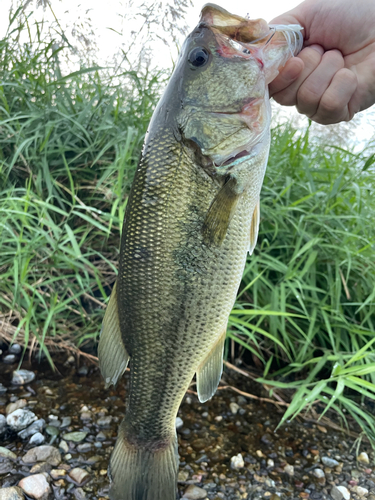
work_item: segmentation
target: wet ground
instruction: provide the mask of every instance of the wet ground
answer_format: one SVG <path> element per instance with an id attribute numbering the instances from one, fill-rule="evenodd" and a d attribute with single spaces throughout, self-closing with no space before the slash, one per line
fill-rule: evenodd
<path id="1" fill-rule="evenodd" d="M 374 456 L 368 443 L 361 441 L 358 449 L 353 440 L 343 433 L 315 423 L 295 420 L 275 431 L 283 412 L 281 407 L 240 396 L 229 389 L 219 390 L 211 401 L 201 404 L 193 393 L 187 394 L 180 409 L 177 422 L 180 453 L 179 496 L 188 499 L 268 499 L 272 500 L 301 498 L 345 500 L 354 499 L 375 500 L 375 473 Z M 21 498 L 27 492 L 26 498 L 47 499 L 89 499 L 96 500 L 108 498 L 107 466 L 116 438 L 118 425 L 124 415 L 127 383 L 127 375 L 116 389 L 105 390 L 98 368 L 75 360 L 66 356 L 58 366 L 59 373 L 53 373 L 45 363 L 41 365 L 24 362 L 22 367 L 35 373 L 35 380 L 16 386 L 11 381 L 18 363 L 4 363 L 5 352 L 0 358 L 0 413 L 26 416 L 29 409 L 38 420 L 39 434 L 20 431 L 0 419 L 0 500 Z M 250 380 L 229 370 L 224 376 L 225 381 L 249 393 L 259 390 L 259 386 Z M 21 496 L 4 496 L 4 492 L 16 493 Z M 24 480 L 32 475 L 35 483 Z M 22 489 L 9 489 L 18 484 Z M 53 449 L 43 447 L 50 444 Z"/>

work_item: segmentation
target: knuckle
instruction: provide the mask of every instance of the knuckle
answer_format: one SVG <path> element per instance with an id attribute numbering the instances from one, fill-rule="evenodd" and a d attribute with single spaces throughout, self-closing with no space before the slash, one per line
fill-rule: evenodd
<path id="1" fill-rule="evenodd" d="M 344 59 L 341 52 L 337 49 L 333 49 L 328 51 L 323 55 L 322 60 L 325 63 L 331 65 L 335 67 L 344 67 Z"/>
<path id="2" fill-rule="evenodd" d="M 304 62 L 306 66 L 311 67 L 316 67 L 320 62 L 322 58 L 321 54 L 316 50 L 312 48 L 308 47 L 307 46 L 299 55 L 299 56 Z"/>
<path id="3" fill-rule="evenodd" d="M 306 83 L 302 85 L 298 91 L 297 98 L 298 103 L 300 104 L 304 103 L 305 104 L 311 105 L 318 104 L 321 98 L 321 95 L 319 91 L 314 86 L 310 86 Z"/>
<path id="4" fill-rule="evenodd" d="M 319 105 L 319 109 L 320 113 L 325 116 L 334 115 L 340 112 L 342 108 L 342 104 L 338 99 L 331 95 L 326 97 L 324 94 Z"/>
<path id="5" fill-rule="evenodd" d="M 294 95 L 290 92 L 286 91 L 282 91 L 277 93 L 272 96 L 275 101 L 279 104 L 285 106 L 292 106 L 296 105 L 296 99 Z"/>

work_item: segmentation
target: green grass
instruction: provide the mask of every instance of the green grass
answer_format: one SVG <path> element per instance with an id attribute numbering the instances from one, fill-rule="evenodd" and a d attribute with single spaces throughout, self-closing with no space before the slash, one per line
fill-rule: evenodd
<path id="1" fill-rule="evenodd" d="M 54 45 L 39 40 L 21 45 L 16 32 L 0 41 L 0 331 L 7 341 L 14 339 L 29 347 L 36 347 L 53 361 L 50 353 L 56 348 L 70 348 L 96 342 L 108 294 L 115 279 L 121 226 L 129 190 L 146 129 L 165 77 L 160 74 L 137 75 L 133 72 L 110 77 L 108 69 L 88 68 L 62 77 Z M 264 372 L 258 380 L 277 391 L 292 390 L 294 395 L 283 422 L 312 407 L 321 415 L 330 407 L 344 423 L 349 413 L 375 444 L 375 420 L 362 403 L 375 399 L 374 323 L 375 319 L 375 204 L 374 155 L 365 152 L 355 155 L 344 149 L 324 146 L 286 126 L 274 128 L 270 161 L 261 197 L 261 220 L 259 240 L 253 256 L 248 259 L 236 305 L 229 319 L 228 338 L 236 341 L 236 355 L 247 361 L 251 355 Z"/>
<path id="2" fill-rule="evenodd" d="M 62 77 L 53 43 L 46 44 L 41 39 L 22 45 L 18 43 L 17 36 L 22 26 L 0 42 L 0 236 L 2 250 L 0 260 L 0 299 L 4 336 L 15 338 L 19 333 L 24 336 L 25 345 L 32 345 L 34 336 L 45 355 L 49 355 L 47 346 L 66 346 L 68 341 L 80 345 L 88 339 L 97 338 L 105 300 L 115 277 L 120 234 L 128 193 L 152 111 L 158 99 L 163 76 L 157 73 L 140 75 L 130 72 L 112 77 L 97 68 L 88 68 Z"/>

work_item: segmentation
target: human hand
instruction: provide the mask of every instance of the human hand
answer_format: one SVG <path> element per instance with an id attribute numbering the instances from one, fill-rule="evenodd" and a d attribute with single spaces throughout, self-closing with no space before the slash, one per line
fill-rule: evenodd
<path id="1" fill-rule="evenodd" d="M 278 103 L 288 106 L 296 105 L 298 111 L 320 124 L 331 124 L 352 119 L 354 114 L 375 104 L 375 0 L 329 0 L 306 0 L 294 9 L 272 20 L 270 24 L 300 24 L 304 29 L 304 48 L 297 57 L 290 59 L 278 76 L 270 85 L 270 94 Z"/>

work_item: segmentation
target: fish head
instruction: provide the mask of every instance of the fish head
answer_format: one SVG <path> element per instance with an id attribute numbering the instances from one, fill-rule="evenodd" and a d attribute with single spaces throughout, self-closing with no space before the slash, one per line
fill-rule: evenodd
<path id="1" fill-rule="evenodd" d="M 227 167 L 234 161 L 254 153 L 257 147 L 269 132 L 270 120 L 270 111 L 268 91 L 268 83 L 274 79 L 280 67 L 301 48 L 300 28 L 271 27 L 262 19 L 252 20 L 232 14 L 214 4 L 208 4 L 203 7 L 199 24 L 187 38 L 182 48 L 171 82 L 171 92 L 177 100 L 177 124 L 183 138 L 187 141 L 191 141 L 199 148 L 202 155 L 209 158 L 215 168 Z"/>

